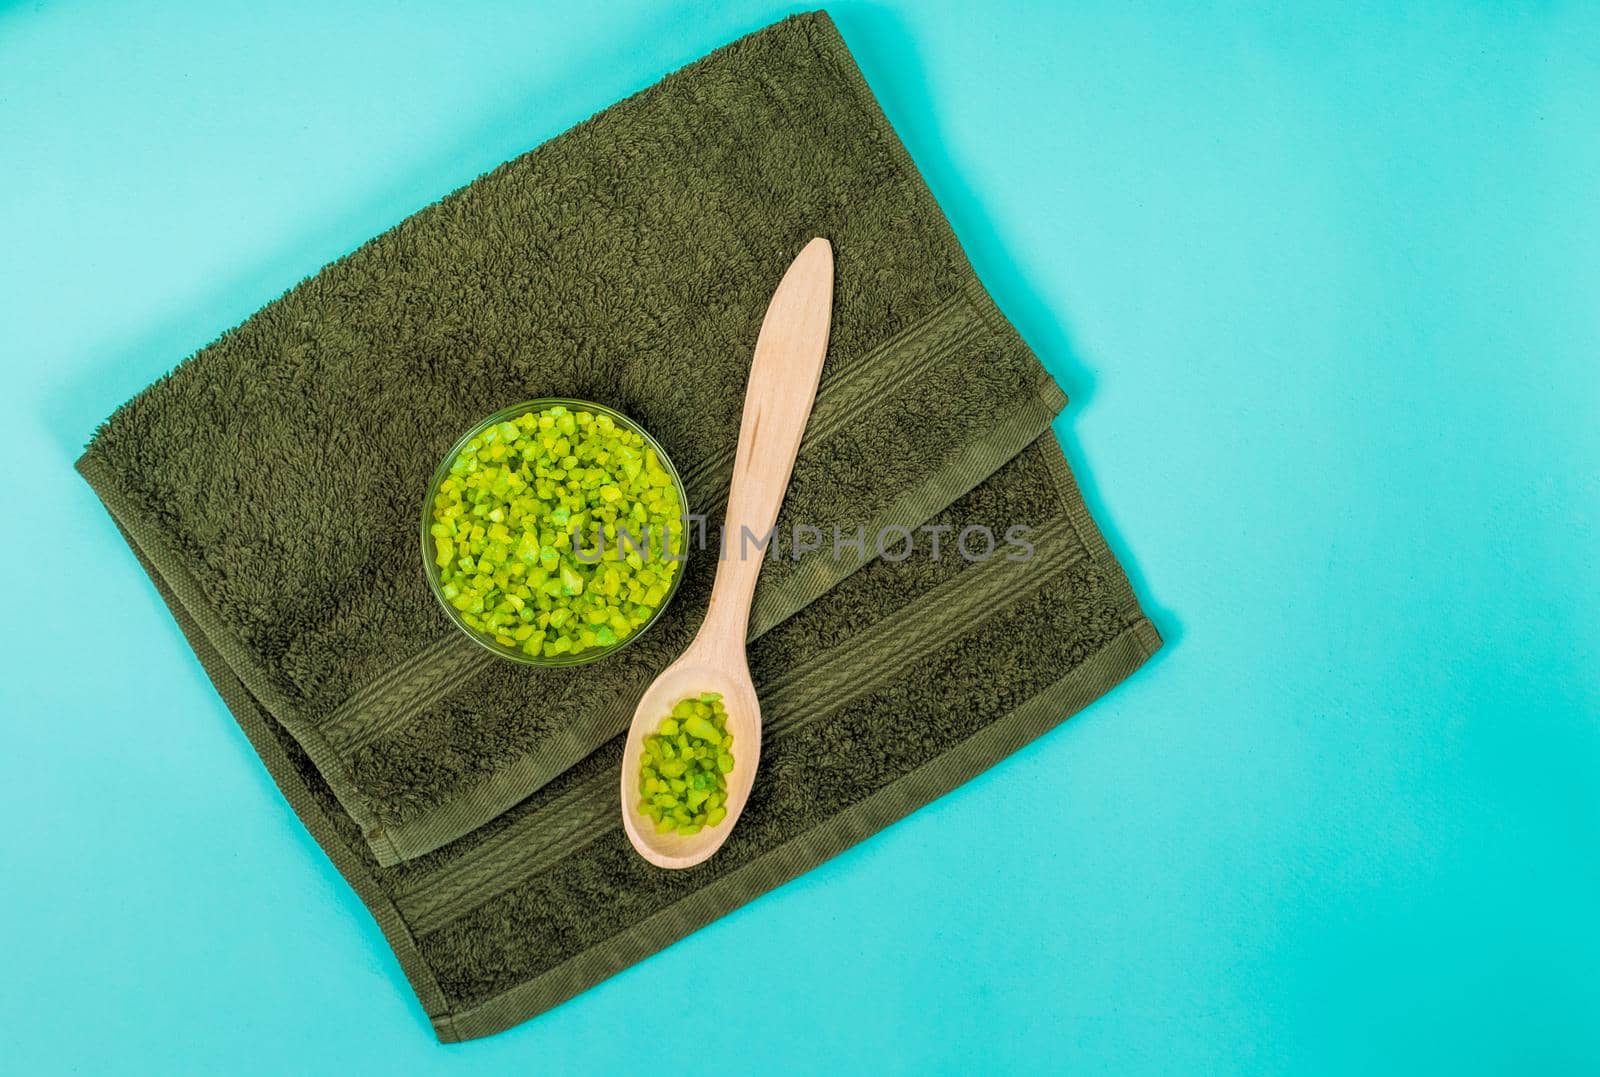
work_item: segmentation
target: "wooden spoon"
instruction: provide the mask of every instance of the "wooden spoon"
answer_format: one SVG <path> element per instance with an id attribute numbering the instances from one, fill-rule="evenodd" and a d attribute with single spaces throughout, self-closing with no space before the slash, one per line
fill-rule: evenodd
<path id="1" fill-rule="evenodd" d="M 830 329 L 833 279 L 833 252 L 827 239 L 815 238 L 800 252 L 777 287 L 760 330 L 748 384 L 723 533 L 723 550 L 705 620 L 691 645 L 646 689 L 629 727 L 621 772 L 621 805 L 625 831 L 642 857 L 662 868 L 686 868 L 706 860 L 719 849 L 738 820 L 751 791 L 760 756 L 761 710 L 745 657 L 749 610 L 764 552 L 756 543 L 772 529 L 785 494 L 803 433 L 815 399 Z M 692 835 L 657 834 L 654 822 L 639 812 L 642 743 L 679 700 L 708 691 L 722 693 L 735 764 L 727 778 L 726 818 Z"/>

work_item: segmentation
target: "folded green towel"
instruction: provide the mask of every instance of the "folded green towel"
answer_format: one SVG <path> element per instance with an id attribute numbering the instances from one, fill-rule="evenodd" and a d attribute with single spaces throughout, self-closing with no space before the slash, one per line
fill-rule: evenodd
<path id="1" fill-rule="evenodd" d="M 787 264 L 812 235 L 827 235 L 837 253 L 837 290 L 829 358 L 783 520 L 822 526 L 830 548 L 765 570 L 751 627 L 759 635 L 860 566 L 849 547 L 835 560 L 830 531 L 918 525 L 1046 430 L 1065 398 L 979 286 L 952 233 L 825 17 L 810 17 L 736 43 L 481 178 L 305 281 L 119 410 L 96 436 L 80 467 L 251 693 L 300 741 L 385 864 L 428 852 L 495 817 L 622 729 L 640 689 L 686 643 L 699 619 L 713 559 L 695 558 L 672 610 L 637 644 L 602 664 L 552 672 L 498 662 L 449 626 L 423 582 L 415 532 L 428 477 L 459 432 L 497 408 L 543 394 L 598 399 L 642 422 L 684 471 L 692 509 L 720 517 L 751 354 L 768 298 Z"/>
<path id="2" fill-rule="evenodd" d="M 797 16 L 736 42 L 452 195 L 305 282 L 117 411 L 80 461 L 236 716 L 302 818 L 375 914 L 444 1040 L 487 1034 L 541 1011 L 852 844 L 989 765 L 1106 691 L 1160 645 L 1087 513 L 1047 425 L 1064 398 L 990 302 L 825 14 Z M 423 585 L 415 532 L 427 476 L 459 430 L 505 403 L 540 394 L 594 397 L 633 415 L 662 440 L 685 475 L 693 506 L 716 517 L 726 486 L 750 351 L 770 291 L 790 258 L 813 233 L 833 240 L 839 281 L 825 378 L 780 524 L 915 529 L 917 548 L 905 559 L 817 556 L 767 564 L 753 615 L 751 661 L 766 720 L 761 776 L 741 822 L 717 857 L 690 872 L 660 872 L 635 856 L 617 824 L 616 783 L 621 731 L 643 684 L 689 640 L 702 614 L 714 559 L 696 556 L 670 612 L 636 645 L 594 666 L 542 672 L 491 659 L 451 629 Z M 1030 528 L 1031 558 L 952 556 L 950 537 L 968 525 Z"/>

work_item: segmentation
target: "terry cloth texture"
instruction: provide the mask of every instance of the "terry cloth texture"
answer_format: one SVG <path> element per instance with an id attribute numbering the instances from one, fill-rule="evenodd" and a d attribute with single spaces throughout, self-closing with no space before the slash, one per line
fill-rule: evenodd
<path id="1" fill-rule="evenodd" d="M 1065 398 L 989 299 L 826 15 L 793 17 L 728 46 L 458 191 L 304 282 L 117 411 L 78 464 L 116 519 L 223 696 L 301 817 L 376 915 L 443 1040 L 488 1034 L 544 1010 L 856 842 L 977 773 L 1105 692 L 1160 645 L 1088 514 L 1048 426 Z M 702 617 L 715 557 L 693 555 L 675 603 L 639 644 L 592 666 L 540 671 L 497 660 L 455 632 L 426 590 L 416 532 L 428 478 L 459 431 L 503 405 L 542 394 L 600 399 L 637 419 L 663 443 L 685 476 L 692 508 L 717 518 L 725 496 L 751 351 L 771 291 L 788 262 L 814 234 L 833 241 L 838 285 L 825 377 L 780 521 L 869 535 L 866 555 L 768 561 L 755 602 L 750 658 L 766 721 L 761 776 L 739 825 L 717 857 L 690 872 L 659 872 L 630 851 L 616 815 L 620 733 L 644 684 L 688 642 Z M 953 535 L 970 525 L 1031 527 L 1031 558 L 954 556 Z M 873 557 L 870 537 L 889 524 L 915 530 L 917 549 L 900 560 Z"/>
<path id="2" fill-rule="evenodd" d="M 385 864 L 425 853 L 496 817 L 622 729 L 640 690 L 692 636 L 714 565 L 697 558 L 671 611 L 637 644 L 601 664 L 553 671 L 498 662 L 445 620 L 422 578 L 416 528 L 429 476 L 457 436 L 487 413 L 534 396 L 599 399 L 635 419 L 660 440 L 684 475 L 691 508 L 718 519 L 729 476 L 753 345 L 770 296 L 788 263 L 814 234 L 832 240 L 838 284 L 825 378 L 786 502 L 786 519 L 875 536 L 884 525 L 916 526 L 1042 433 L 1066 400 L 975 279 L 952 233 L 826 20 L 813 17 L 743 40 L 479 179 L 302 283 L 119 410 L 97 435 L 81 466 L 124 522 L 140 521 L 146 553 L 253 695 L 301 744 Z M 831 544 L 798 563 L 776 561 L 764 573 L 751 628 L 757 635 L 830 588 L 860 562 L 833 558 Z"/>

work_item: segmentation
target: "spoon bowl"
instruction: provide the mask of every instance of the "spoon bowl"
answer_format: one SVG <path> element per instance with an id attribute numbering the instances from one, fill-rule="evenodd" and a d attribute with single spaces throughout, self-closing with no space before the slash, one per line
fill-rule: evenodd
<path id="1" fill-rule="evenodd" d="M 622 765 L 622 795 L 624 827 L 632 844 L 651 862 L 663 868 L 685 868 L 701 862 L 715 852 L 739 818 L 753 785 L 760 755 L 761 739 L 760 705 L 740 647 L 738 669 L 730 669 L 716 654 L 690 649 L 654 681 L 641 700 L 630 727 Z M 726 715 L 726 728 L 733 738 L 734 769 L 727 775 L 727 816 L 718 824 L 689 836 L 674 832 L 658 833 L 652 820 L 639 812 L 641 755 L 644 738 L 653 733 L 678 701 L 710 691 L 722 694 Z"/>

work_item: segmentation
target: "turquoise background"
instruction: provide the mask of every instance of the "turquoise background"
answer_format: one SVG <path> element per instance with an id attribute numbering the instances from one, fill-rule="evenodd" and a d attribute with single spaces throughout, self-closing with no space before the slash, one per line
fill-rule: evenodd
<path id="1" fill-rule="evenodd" d="M 1600 578 L 1594 553 L 1600 446 L 1600 7 L 1592 4 L 839 4 L 830 9 L 988 284 L 1074 400 L 1058 426 L 1092 506 L 1170 644 L 1151 665 L 1088 712 L 904 823 L 551 1013 L 494 1040 L 439 1048 L 376 927 L 279 797 L 72 461 L 100 418 L 155 377 L 301 278 L 424 204 L 721 43 L 792 9 L 771 5 L 307 4 L 14 4 L 0 9 L 0 438 L 14 471 L 7 485 L 0 856 L 0 1068 L 12 1072 L 666 1072 L 656 1045 L 691 1029 L 708 1072 L 764 1066 L 827 1071 L 1279 1072 L 1589 1070 L 1600 1066 Z M 691 984 L 708 1012 L 660 1013 Z"/>

